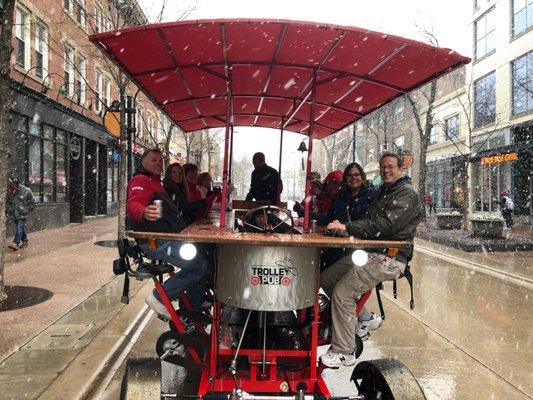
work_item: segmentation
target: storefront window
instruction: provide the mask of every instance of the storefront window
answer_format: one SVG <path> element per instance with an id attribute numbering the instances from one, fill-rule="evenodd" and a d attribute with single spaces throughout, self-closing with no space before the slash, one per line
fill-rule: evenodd
<path id="1" fill-rule="evenodd" d="M 54 164 L 54 143 L 48 140 L 44 140 L 43 163 L 43 202 L 54 202 L 54 182 L 53 178 Z"/>
<path id="2" fill-rule="evenodd" d="M 66 179 L 65 158 L 66 147 L 58 142 L 56 149 L 56 171 L 55 175 L 56 181 L 56 202 L 66 202 L 66 191 L 67 183 Z"/>
<path id="3" fill-rule="evenodd" d="M 109 203 L 117 201 L 118 174 L 118 167 L 119 161 L 117 155 L 114 151 L 109 151 L 108 154 L 107 182 L 107 202 Z"/>
<path id="4" fill-rule="evenodd" d="M 41 193 L 40 187 L 41 185 L 41 163 L 42 143 L 41 139 L 30 135 L 28 138 L 29 145 L 28 160 L 28 184 L 34 195 L 34 197 L 40 201 L 41 197 L 40 193 Z"/>
<path id="5" fill-rule="evenodd" d="M 511 191 L 511 172 L 512 162 L 502 163 L 484 164 L 479 161 L 473 165 L 474 201 L 474 207 L 475 211 L 484 212 L 497 212 L 499 209 L 499 203 L 500 193 L 507 190 Z"/>

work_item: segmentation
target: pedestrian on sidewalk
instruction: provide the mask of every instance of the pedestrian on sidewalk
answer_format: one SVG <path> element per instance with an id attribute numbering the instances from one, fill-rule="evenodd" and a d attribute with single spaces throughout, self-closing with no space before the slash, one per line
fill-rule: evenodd
<path id="1" fill-rule="evenodd" d="M 18 178 L 9 178 L 6 202 L 6 215 L 13 218 L 16 228 L 13 243 L 8 246 L 11 250 L 15 251 L 28 245 L 28 240 L 26 230 L 26 220 L 28 215 L 35 208 L 35 201 L 31 190 L 27 187 L 21 184 Z"/>
<path id="2" fill-rule="evenodd" d="M 512 228 L 514 223 L 513 220 L 514 203 L 512 199 L 509 191 L 505 190 L 500 193 L 500 210 L 504 219 L 506 223 L 506 228 Z"/>

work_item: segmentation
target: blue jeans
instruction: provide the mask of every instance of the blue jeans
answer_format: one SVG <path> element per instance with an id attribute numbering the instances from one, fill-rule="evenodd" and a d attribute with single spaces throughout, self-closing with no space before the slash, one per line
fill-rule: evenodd
<path id="1" fill-rule="evenodd" d="M 187 261 L 180 257 L 179 252 L 182 242 L 157 240 L 157 249 L 154 251 L 149 249 L 147 244 L 140 245 L 142 251 L 146 254 L 148 258 L 155 260 L 161 260 L 181 269 L 172 277 L 166 280 L 163 284 L 165 291 L 171 300 L 175 300 L 186 290 L 194 309 L 199 311 L 204 300 L 206 277 L 208 269 L 209 261 L 205 255 L 198 249 L 198 253 L 194 259 Z M 160 302 L 161 299 L 154 288 L 154 295 Z"/>
<path id="2" fill-rule="evenodd" d="M 16 228 L 14 237 L 13 242 L 18 245 L 19 245 L 24 242 L 27 241 L 26 229 L 25 228 L 26 224 L 26 220 L 25 218 L 15 219 Z"/>

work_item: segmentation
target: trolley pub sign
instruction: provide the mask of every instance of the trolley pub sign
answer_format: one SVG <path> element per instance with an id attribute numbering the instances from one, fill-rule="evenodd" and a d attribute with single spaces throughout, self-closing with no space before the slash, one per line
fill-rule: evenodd
<path id="1" fill-rule="evenodd" d="M 481 158 L 481 164 L 483 164 L 487 165 L 500 163 L 514 161 L 518 160 L 518 153 L 516 152 L 511 152 L 509 153 L 499 154 L 495 155 L 487 156 Z"/>

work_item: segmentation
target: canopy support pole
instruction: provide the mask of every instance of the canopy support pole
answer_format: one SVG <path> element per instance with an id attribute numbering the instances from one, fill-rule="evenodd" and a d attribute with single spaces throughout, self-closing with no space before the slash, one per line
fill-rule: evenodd
<path id="1" fill-rule="evenodd" d="M 232 124 L 230 127 L 230 144 L 229 163 L 229 179 L 228 177 L 229 182 L 232 182 L 232 173 L 233 153 L 233 149 L 234 131 L 234 127 Z"/>
<path id="2" fill-rule="evenodd" d="M 282 116 L 281 123 L 280 141 L 279 158 L 278 171 L 280 183 L 283 181 L 281 181 L 282 175 L 281 171 L 282 165 L 282 152 L 283 146 L 284 126 L 284 119 Z M 277 198 L 278 204 L 281 200 L 281 193 L 282 189 L 281 184 L 279 184 L 277 190 Z"/>
<path id="3" fill-rule="evenodd" d="M 312 163 L 313 137 L 314 126 L 315 124 L 316 104 L 316 84 L 317 72 L 315 69 L 313 72 L 313 77 L 311 95 L 310 118 L 309 129 L 308 139 L 309 137 L 308 150 L 307 166 L 306 177 L 305 194 L 304 209 L 304 232 L 309 233 L 310 221 L 310 209 L 311 201 L 310 202 L 312 175 L 311 176 Z"/>

